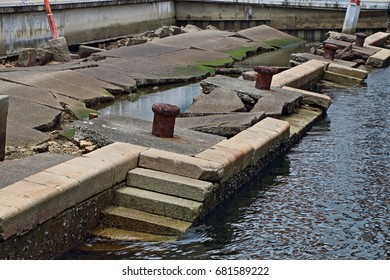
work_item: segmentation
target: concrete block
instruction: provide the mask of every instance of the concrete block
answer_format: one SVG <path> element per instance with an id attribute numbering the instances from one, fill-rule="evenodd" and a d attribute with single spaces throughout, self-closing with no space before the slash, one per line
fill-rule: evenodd
<path id="1" fill-rule="evenodd" d="M 360 69 L 352 68 L 341 65 L 330 63 L 327 68 L 326 70 L 332 72 L 339 74 L 356 78 L 361 79 L 366 79 L 368 76 L 368 72 L 364 70 Z"/>
<path id="2" fill-rule="evenodd" d="M 79 181 L 64 175 L 55 174 L 43 171 L 30 176 L 23 179 L 25 181 L 30 182 L 49 187 L 56 189 L 58 192 L 59 200 L 57 203 L 56 210 L 57 210 L 56 214 L 60 213 L 65 210 L 71 207 L 75 206 L 79 198 Z"/>
<path id="3" fill-rule="evenodd" d="M 115 166 L 114 171 L 114 184 L 125 180 L 128 172 L 133 169 L 137 167 L 140 153 L 148 149 L 144 147 L 123 143 L 118 142 L 99 149 L 93 152 L 86 154 L 85 157 L 89 158 L 98 159 L 111 164 Z"/>
<path id="4" fill-rule="evenodd" d="M 16 61 L 17 66 L 24 67 L 36 66 L 40 65 L 44 65 L 51 61 L 53 57 L 53 53 L 49 51 L 39 48 L 24 48 L 20 50 L 19 56 L 17 62 Z"/>
<path id="5" fill-rule="evenodd" d="M 210 161 L 219 163 L 223 165 L 223 174 L 221 180 L 221 181 L 225 181 L 232 177 L 239 172 L 241 168 L 238 155 L 234 155 L 231 153 L 221 150 L 223 149 L 208 148 L 202 152 L 195 155 L 195 158 L 197 158 Z"/>
<path id="6" fill-rule="evenodd" d="M 114 185 L 115 165 L 98 159 L 82 157 L 79 157 L 45 170 L 46 172 L 66 176 L 79 181 L 78 196 L 75 204 L 85 200 L 113 186 Z"/>
<path id="7" fill-rule="evenodd" d="M 127 185 L 130 186 L 161 193 L 178 197 L 199 201 L 204 201 L 215 187 L 212 183 L 194 179 L 158 171 L 140 168 L 136 168 L 128 173 L 127 181 Z"/>
<path id="8" fill-rule="evenodd" d="M 58 212 L 58 206 L 60 201 L 59 190 L 50 186 L 43 185 L 36 183 L 22 180 L 15 183 L 2 189 L 4 191 L 10 194 L 13 194 L 22 197 L 26 197 L 31 198 L 34 204 L 34 210 L 37 214 L 37 223 L 40 224 L 55 216 Z"/>
<path id="9" fill-rule="evenodd" d="M 7 124 L 8 111 L 9 103 L 9 97 L 4 95 L 0 95 L 0 161 L 4 160 L 5 156 L 5 152 Z"/>
<path id="10" fill-rule="evenodd" d="M 289 123 L 284 121 L 268 117 L 251 127 L 254 128 L 262 128 L 275 132 L 279 134 L 284 138 L 288 138 L 289 136 L 288 131 L 289 133 Z"/>
<path id="11" fill-rule="evenodd" d="M 228 141 L 231 139 L 227 139 L 222 141 L 215 145 L 215 146 L 228 148 L 234 150 L 238 151 L 244 156 L 242 168 L 241 170 L 243 170 L 247 167 L 253 162 L 254 152 L 254 147 L 247 143 L 243 143 Z"/>
<path id="12" fill-rule="evenodd" d="M 308 91 L 300 89 L 285 86 L 281 89 L 289 90 L 288 91 L 300 93 L 302 96 L 302 101 L 301 99 L 302 104 L 305 104 L 318 107 L 325 109 L 329 108 L 329 107 L 331 103 L 331 99 L 330 97 L 326 95 Z"/>
<path id="13" fill-rule="evenodd" d="M 124 187 L 116 190 L 115 200 L 115 204 L 123 207 L 130 208 L 149 213 L 181 220 L 189 222 L 195 221 L 199 216 L 201 212 L 203 204 L 195 201 L 166 195 L 158 193 L 130 187 Z"/>
<path id="14" fill-rule="evenodd" d="M 329 63 L 313 59 L 294 67 L 277 74 L 273 76 L 271 87 L 280 87 L 287 86 L 299 88 L 303 86 L 309 82 L 322 77 L 325 69 Z"/>
<path id="15" fill-rule="evenodd" d="M 5 240 L 12 236 L 17 235 L 21 235 L 25 232 L 31 229 L 35 228 L 38 222 L 38 217 L 37 208 L 35 207 L 35 203 L 33 199 L 25 196 L 16 195 L 8 192 L 1 188 L 0 193 L 0 240 Z"/>
<path id="16" fill-rule="evenodd" d="M 150 149 L 141 153 L 138 166 L 141 167 L 161 171 L 186 177 L 208 181 L 219 181 L 222 177 L 224 171 L 222 164 L 189 156 L 155 149 Z"/>
<path id="17" fill-rule="evenodd" d="M 243 131 L 243 132 L 230 139 L 229 140 L 233 143 L 245 142 L 252 146 L 254 148 L 254 152 L 251 164 L 253 165 L 257 163 L 261 158 L 268 154 L 268 153 L 271 149 L 279 144 L 279 141 L 278 141 L 266 134 L 261 134 L 257 132 L 246 130 L 248 131 Z"/>
<path id="18" fill-rule="evenodd" d="M 382 49 L 375 54 L 369 57 L 366 63 L 368 65 L 372 65 L 370 66 L 381 68 L 386 67 L 390 65 L 390 50 L 386 49 Z"/>
<path id="19" fill-rule="evenodd" d="M 53 58 L 55 61 L 62 62 L 69 62 L 71 59 L 70 53 L 65 37 L 60 37 L 53 39 L 49 40 L 49 44 L 50 48 L 49 49 L 53 54 Z"/>
<path id="20" fill-rule="evenodd" d="M 329 71 L 326 71 L 325 70 L 323 79 L 326 80 L 340 84 L 347 85 L 359 85 L 363 83 L 363 79 L 353 77 L 340 74 Z"/>

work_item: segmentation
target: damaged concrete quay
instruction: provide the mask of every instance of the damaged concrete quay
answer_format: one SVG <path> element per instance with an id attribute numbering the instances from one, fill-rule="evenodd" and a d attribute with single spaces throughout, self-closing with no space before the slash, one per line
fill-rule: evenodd
<path id="1" fill-rule="evenodd" d="M 115 99 L 111 93 L 128 91 L 134 87 L 208 77 L 201 82 L 204 94 L 176 118 L 173 137 L 158 137 L 152 134 L 152 123 L 127 117 L 113 115 L 88 119 L 88 115 L 73 125 L 79 134 L 99 144 L 97 150 L 41 169 L 0 188 L 0 259 L 44 259 L 53 258 L 83 241 L 90 234 L 106 238 L 158 241 L 177 238 L 250 179 L 274 158 L 294 145 L 326 111 L 331 103 L 330 97 L 309 91 L 313 84 L 327 77 L 327 71 L 341 76 L 364 80 L 369 72 L 352 67 L 350 62 L 311 57 L 291 68 L 268 69 L 256 68 L 259 73 L 245 73 L 244 80 L 213 74 L 214 67 L 232 65 L 234 59 L 242 59 L 247 52 L 266 47 L 264 40 L 256 42 L 257 29 L 242 31 L 239 37 L 226 32 L 211 31 L 203 36 L 177 35 L 139 46 L 134 46 L 96 54 L 100 60 L 56 66 L 51 69 L 41 68 L 39 73 L 19 70 L 1 72 L 2 93 L 10 96 L 9 141 L 46 141 L 47 134 L 32 129 L 45 123 L 53 115 L 55 119 L 65 109 L 80 108 L 85 109 L 96 100 L 103 101 Z M 25 132 L 18 134 L 18 114 L 29 107 L 34 105 L 34 118 L 40 118 L 34 125 L 25 117 L 25 127 L 34 137 L 28 138 Z M 264 85 L 263 72 L 275 74 L 270 85 Z M 385 49 L 377 47 L 377 53 Z M 178 36 L 186 36 L 185 41 Z M 263 30 L 269 27 L 259 26 Z"/>

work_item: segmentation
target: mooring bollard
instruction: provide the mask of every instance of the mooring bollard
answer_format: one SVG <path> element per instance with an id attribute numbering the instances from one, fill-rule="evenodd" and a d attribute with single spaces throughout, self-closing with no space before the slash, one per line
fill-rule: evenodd
<path id="1" fill-rule="evenodd" d="M 9 103 L 9 97 L 4 95 L 0 95 L 0 161 L 3 161 L 5 158 L 5 153 L 6 137 L 7 119 Z"/>
<path id="2" fill-rule="evenodd" d="M 277 73 L 281 72 L 281 68 L 277 67 L 267 66 L 256 66 L 258 67 L 254 67 L 254 70 L 259 74 L 257 74 L 255 87 L 258 89 L 266 90 L 270 90 L 273 75 L 277 74 Z"/>
<path id="3" fill-rule="evenodd" d="M 368 35 L 367 33 L 355 33 L 356 36 L 355 45 L 359 47 L 363 47 L 364 45 L 365 40 Z"/>
<path id="4" fill-rule="evenodd" d="M 175 119 L 180 112 L 180 108 L 174 105 L 161 103 L 157 103 L 152 105 L 152 110 L 154 113 L 153 125 L 152 130 L 152 135 L 163 138 L 172 138 L 174 134 Z"/>
<path id="5" fill-rule="evenodd" d="M 324 57 L 325 59 L 334 60 L 337 49 L 338 51 L 338 46 L 337 46 L 333 44 L 324 44 Z"/>

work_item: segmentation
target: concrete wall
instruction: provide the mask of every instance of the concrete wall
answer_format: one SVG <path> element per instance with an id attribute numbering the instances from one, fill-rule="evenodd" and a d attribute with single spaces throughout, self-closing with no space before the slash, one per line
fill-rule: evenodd
<path id="1" fill-rule="evenodd" d="M 225 3 L 220 3 L 212 0 L 195 2 L 190 0 L 178 0 L 176 3 L 176 17 L 178 24 L 184 25 L 188 23 L 194 24 L 200 27 L 204 27 L 211 24 L 225 30 L 236 30 L 251 27 L 255 24 L 266 24 L 283 31 L 292 31 L 296 32 L 298 36 L 305 39 L 306 34 L 299 36 L 299 32 L 326 32 L 330 30 L 341 30 L 343 25 L 346 9 L 333 7 L 327 8 L 309 7 L 305 8 L 291 5 L 276 6 L 260 4 L 250 3 L 254 1 L 237 0 L 241 4 Z M 362 9 L 360 15 L 358 25 L 358 29 L 363 30 L 376 30 L 385 28 L 389 19 L 388 10 L 385 5 L 383 9 Z M 320 36 L 311 36 L 316 40 Z"/>
<path id="2" fill-rule="evenodd" d="M 260 5 L 259 0 L 116 0 L 51 0 L 53 12 L 56 20 L 60 35 L 65 35 L 69 44 L 79 43 L 142 32 L 171 24 L 183 25 L 190 23 L 204 27 L 211 23 L 221 29 L 235 30 L 242 29 L 262 24 L 266 24 L 298 36 L 304 39 L 321 39 L 321 34 L 329 30 L 341 30 L 344 18 L 347 0 L 263 0 Z M 22 47 L 42 47 L 51 36 L 47 21 L 45 8 L 42 0 L 6 0 L 0 2 L 0 56 L 16 55 Z M 384 29 L 389 21 L 389 0 L 362 0 L 362 10 L 358 25 L 359 30 L 364 31 Z"/>
<path id="3" fill-rule="evenodd" d="M 143 0 L 130 0 L 126 1 L 111 1 L 88 3 L 52 5 L 52 9 L 60 35 L 66 36 L 68 44 L 77 43 L 137 33 L 157 28 L 163 25 L 175 23 L 175 7 L 173 1 Z M 40 47 L 44 46 L 46 41 L 51 38 L 50 30 L 43 5 L 6 7 L 0 5 L 0 56 L 17 54 L 19 49 L 25 47 Z"/>

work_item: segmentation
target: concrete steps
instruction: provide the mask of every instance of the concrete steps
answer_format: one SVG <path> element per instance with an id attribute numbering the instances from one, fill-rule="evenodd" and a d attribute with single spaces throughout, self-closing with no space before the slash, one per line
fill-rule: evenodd
<path id="1" fill-rule="evenodd" d="M 212 183 L 177 175 L 167 173 L 143 168 L 137 168 L 129 171 L 127 178 L 127 185 L 145 190 L 156 192 L 181 198 L 203 202 L 207 197 L 210 192 L 214 189 L 214 185 Z"/>
<path id="2" fill-rule="evenodd" d="M 122 187 L 116 191 L 114 203 L 119 206 L 130 208 L 154 214 L 190 222 L 192 222 L 196 220 L 200 214 L 202 207 L 202 203 L 195 201 L 171 196 L 163 194 L 131 187 Z"/>
<path id="3" fill-rule="evenodd" d="M 107 227 L 138 232 L 143 232 L 153 234 L 171 236 L 177 236 L 186 231 L 190 227 L 192 223 L 170 218 L 133 209 L 117 206 L 113 206 L 105 209 L 103 212 L 103 216 L 102 223 Z"/>
<path id="4" fill-rule="evenodd" d="M 200 216 L 202 208 L 203 202 L 214 188 L 213 184 L 208 182 L 149 169 L 140 168 L 136 168 L 128 171 L 127 182 L 127 186 L 117 189 L 114 196 L 114 205 L 104 210 L 102 222 L 105 230 L 99 229 L 93 234 L 97 236 L 108 236 L 112 238 L 135 240 L 163 240 L 159 235 L 168 236 L 177 236 L 186 231 L 196 219 Z M 154 234 L 159 236 L 150 236 L 141 233 Z"/>

